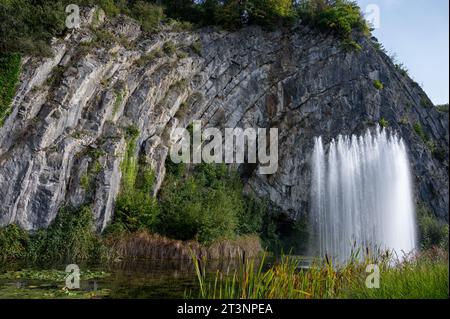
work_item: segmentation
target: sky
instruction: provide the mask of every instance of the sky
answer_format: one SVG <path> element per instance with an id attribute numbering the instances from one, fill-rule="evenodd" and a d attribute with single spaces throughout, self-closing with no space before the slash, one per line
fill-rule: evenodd
<path id="1" fill-rule="evenodd" d="M 356 0 L 364 13 L 368 11 L 366 17 L 376 17 L 375 12 L 370 5 L 376 5 L 379 9 L 379 27 L 372 33 L 387 50 L 389 54 L 396 54 L 398 61 L 403 63 L 407 68 L 412 78 L 420 84 L 428 95 L 435 104 L 445 104 L 449 102 L 449 0 Z M 376 22 L 376 18 L 368 20 Z"/>

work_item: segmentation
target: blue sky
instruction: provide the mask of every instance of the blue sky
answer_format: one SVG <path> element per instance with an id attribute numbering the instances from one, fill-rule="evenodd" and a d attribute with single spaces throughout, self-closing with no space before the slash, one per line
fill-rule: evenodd
<path id="1" fill-rule="evenodd" d="M 356 0 L 364 13 L 368 5 L 373 4 L 378 5 L 380 12 L 380 26 L 373 33 L 389 52 L 397 55 L 398 61 L 404 63 L 413 79 L 423 86 L 424 90 L 435 104 L 449 103 L 449 0 Z"/>

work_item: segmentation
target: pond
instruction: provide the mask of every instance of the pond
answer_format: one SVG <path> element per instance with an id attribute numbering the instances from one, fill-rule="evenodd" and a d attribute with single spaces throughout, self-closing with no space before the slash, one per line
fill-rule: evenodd
<path id="1" fill-rule="evenodd" d="M 47 265 L 38 267 L 24 263 L 11 263 L 0 265 L 0 298 L 130 298 L 134 299 L 169 298 L 183 298 L 196 297 L 198 293 L 198 285 L 194 267 L 191 260 L 153 260 L 137 261 L 133 260 L 100 265 L 96 264 L 79 265 L 81 273 L 80 290 L 69 290 L 65 288 L 66 265 Z M 229 260 L 225 261 L 208 261 L 206 271 L 211 274 L 219 270 L 232 273 L 237 267 L 239 260 Z"/>
<path id="2" fill-rule="evenodd" d="M 198 283 L 193 262 L 189 260 L 122 260 L 118 262 L 103 264 L 91 264 L 79 265 L 81 274 L 80 289 L 72 290 L 65 288 L 66 265 L 32 265 L 24 263 L 14 263 L 0 264 L 0 299 L 11 298 L 48 298 L 52 299 L 59 298 L 99 298 L 144 299 L 194 298 L 198 296 Z M 206 272 L 212 276 L 218 271 L 231 274 L 238 268 L 242 260 L 236 259 L 212 260 L 206 262 Z M 273 264 L 274 258 L 265 258 L 264 269 L 269 267 Z M 307 266 L 308 260 L 304 259 L 300 265 Z M 257 259 L 254 264 L 259 265 L 261 259 Z"/>

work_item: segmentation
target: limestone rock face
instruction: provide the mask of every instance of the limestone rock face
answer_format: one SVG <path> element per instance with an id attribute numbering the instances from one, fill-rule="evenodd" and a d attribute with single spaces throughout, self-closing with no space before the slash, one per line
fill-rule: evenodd
<path id="1" fill-rule="evenodd" d="M 97 230 L 101 232 L 113 216 L 115 199 L 120 189 L 121 165 L 126 146 L 125 130 L 132 124 L 140 129 L 135 149 L 153 168 L 156 175 L 155 196 L 164 178 L 165 170 L 164 164 L 171 144 L 171 132 L 178 126 L 185 127 L 194 120 L 202 120 L 203 125 L 221 128 L 275 127 L 279 129 L 279 169 L 273 175 L 257 175 L 257 166 L 241 165 L 240 170 L 246 182 L 245 191 L 267 197 L 293 219 L 304 217 L 309 211 L 311 156 L 314 137 L 322 134 L 325 144 L 340 134 L 360 134 L 383 119 L 389 123 L 389 128 L 402 136 L 407 144 L 413 172 L 417 201 L 424 202 L 440 218 L 448 221 L 448 114 L 438 112 L 418 85 L 397 69 L 386 55 L 378 50 L 371 39 L 360 38 L 361 51 L 347 51 L 336 38 L 302 26 L 282 31 L 268 32 L 256 27 L 249 27 L 236 32 L 226 32 L 208 28 L 196 31 L 174 32 L 167 30 L 150 36 L 141 34 L 135 23 L 123 17 L 110 21 L 102 18 L 100 23 L 111 33 L 106 39 L 86 26 L 53 43 L 54 57 L 45 59 L 24 58 L 20 86 L 13 102 L 11 114 L 0 129 L 0 225 L 17 223 L 28 230 L 49 226 L 62 204 L 79 205 L 88 202 L 92 203 Z M 414 128 L 420 125 L 428 138 L 428 142 L 419 136 Z M 380 80 L 385 88 L 375 89 L 374 80 Z"/>

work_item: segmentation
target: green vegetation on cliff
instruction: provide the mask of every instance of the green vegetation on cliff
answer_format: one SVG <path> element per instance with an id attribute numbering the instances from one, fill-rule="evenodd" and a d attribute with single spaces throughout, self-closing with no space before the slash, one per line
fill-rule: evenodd
<path id="1" fill-rule="evenodd" d="M 20 72 L 21 59 L 20 55 L 15 53 L 7 54 L 2 54 L 0 50 L 0 128 L 4 121 L 9 114 L 10 110 L 11 103 L 15 93 L 16 87 L 18 83 Z"/>
<path id="2" fill-rule="evenodd" d="M 121 232 L 125 231 L 130 232 L 145 229 L 152 231 L 159 213 L 159 207 L 152 195 L 152 191 L 154 180 L 154 175 L 150 168 L 139 159 L 135 154 L 136 143 L 139 133 L 138 127 L 131 126 L 126 129 L 126 139 L 127 143 L 124 158 L 121 165 L 122 171 L 122 181 L 121 190 L 116 200 L 114 216 L 114 222 L 110 225 L 106 231 L 107 233 L 114 232 Z"/>
<path id="3" fill-rule="evenodd" d="M 368 29 L 359 8 L 354 2 L 347 0 L 302 0 L 298 1 L 286 0 L 209 0 L 200 1 L 185 0 L 137 1 L 133 0 L 81 0 L 76 3 L 79 7 L 99 5 L 109 17 L 124 14 L 136 20 L 144 32 L 158 32 L 163 24 L 170 25 L 174 29 L 190 29 L 192 24 L 200 27 L 213 25 L 230 30 L 235 30 L 247 25 L 259 25 L 269 29 L 274 29 L 300 21 L 323 31 L 331 31 L 341 38 L 345 46 L 352 49 L 360 48 L 359 44 L 353 40 L 352 33 L 368 34 Z M 20 70 L 20 56 L 52 56 L 50 44 L 52 38 L 63 36 L 67 31 L 65 23 L 69 13 L 65 12 L 66 6 L 74 2 L 69 0 L 41 0 L 37 1 L 25 0 L 1 0 L 0 5 L 0 73 L 0 126 L 9 113 L 11 100 L 14 95 Z M 99 29 L 94 31 L 98 42 L 111 39 L 112 35 Z M 201 55 L 201 48 L 194 44 L 193 50 Z M 173 49 L 166 46 L 165 50 Z M 127 39 L 120 39 L 125 43 Z"/>
<path id="4" fill-rule="evenodd" d="M 76 1 L 80 7 L 98 5 L 110 16 L 121 14 L 127 15 L 139 22 L 144 32 L 153 32 L 158 31 L 162 22 L 180 21 L 189 22 L 198 26 L 205 26 L 214 25 L 233 30 L 238 29 L 246 25 L 259 25 L 272 29 L 300 20 L 321 30 L 332 31 L 344 38 L 349 38 L 354 31 L 368 34 L 368 28 L 356 3 L 348 0 L 302 0 L 298 1 L 286 0 L 206 0 L 202 1 L 186 0 L 164 0 L 158 1 L 146 0 L 103 0 L 99 1 L 89 0 Z M 0 29 L 5 31 L 0 34 L 0 52 L 15 52 L 34 55 L 51 55 L 49 44 L 51 38 L 59 36 L 66 32 L 65 21 L 68 14 L 65 10 L 66 6 L 74 1 L 67 0 L 58 0 L 54 1 L 46 0 L 33 1 L 29 0 L 2 0 L 0 4 Z M 187 26 L 179 22 L 177 25 Z"/>

